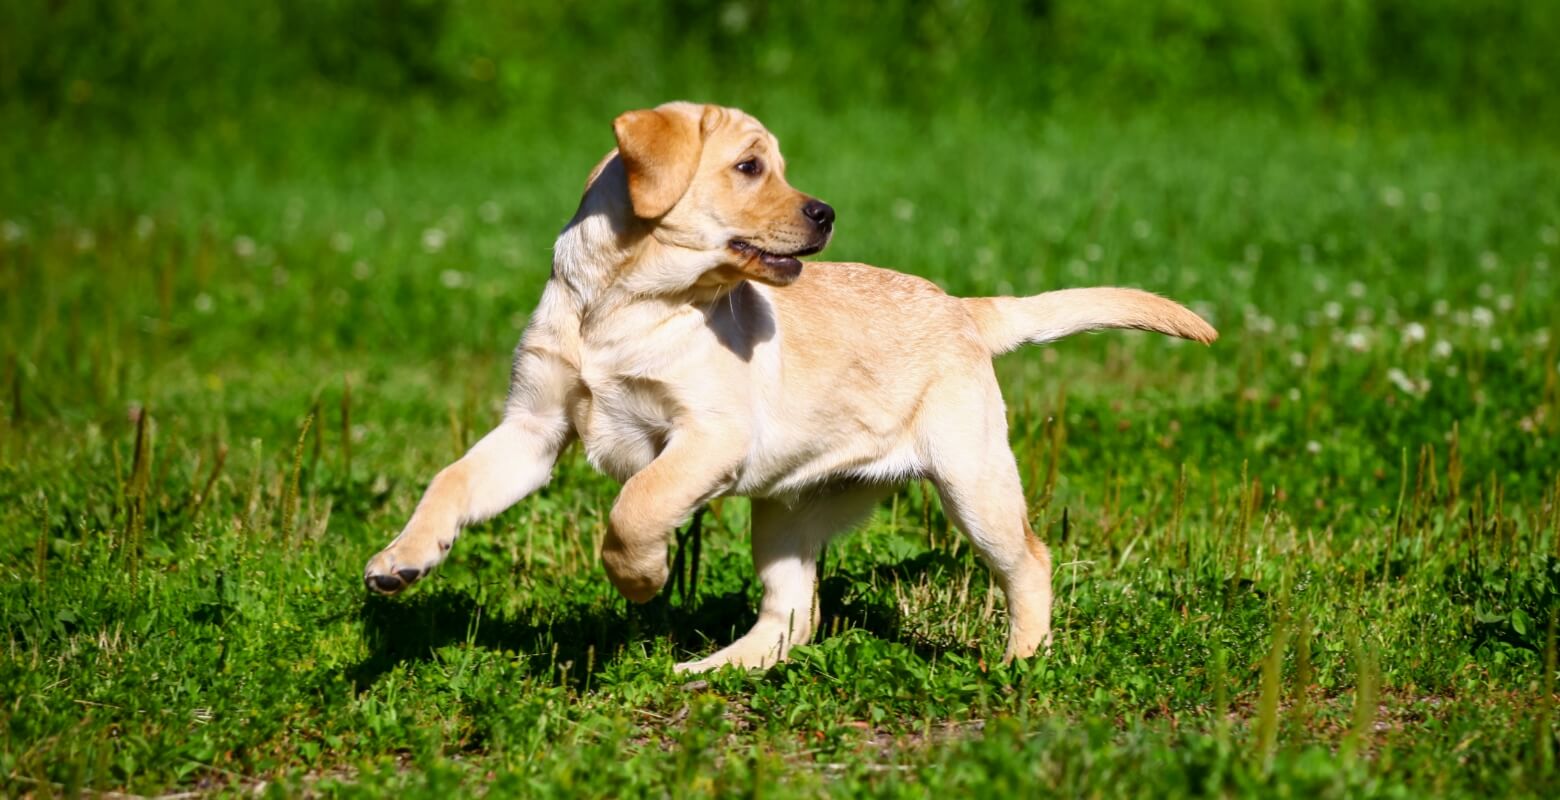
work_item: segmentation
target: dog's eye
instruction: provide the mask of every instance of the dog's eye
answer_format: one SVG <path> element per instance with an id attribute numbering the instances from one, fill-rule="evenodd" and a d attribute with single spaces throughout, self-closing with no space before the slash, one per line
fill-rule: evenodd
<path id="1" fill-rule="evenodd" d="M 738 171 L 751 176 L 757 176 L 763 173 L 763 163 L 755 157 L 749 158 L 736 164 L 734 168 Z"/>

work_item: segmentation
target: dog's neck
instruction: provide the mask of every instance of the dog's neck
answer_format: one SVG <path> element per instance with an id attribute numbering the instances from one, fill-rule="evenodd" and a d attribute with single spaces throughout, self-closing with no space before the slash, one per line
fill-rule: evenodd
<path id="1" fill-rule="evenodd" d="M 651 300 L 663 304 L 706 303 L 731 291 L 733 284 L 706 281 L 705 273 L 719 266 L 719 254 L 711 255 L 709 265 L 687 263 L 677 245 L 659 240 L 651 233 L 653 226 L 635 216 L 626 191 L 626 180 L 621 159 L 611 155 L 593 175 L 577 212 L 555 241 L 552 278 L 567 287 L 580 310 L 638 300 Z"/>
<path id="2" fill-rule="evenodd" d="M 639 221 L 635 218 L 623 187 L 625 182 L 621 160 L 613 156 L 593 176 L 575 214 L 560 234 L 554 245 L 552 278 L 567 287 L 581 309 L 591 305 L 610 287 L 625 264 L 634 257 L 644 238 Z"/>

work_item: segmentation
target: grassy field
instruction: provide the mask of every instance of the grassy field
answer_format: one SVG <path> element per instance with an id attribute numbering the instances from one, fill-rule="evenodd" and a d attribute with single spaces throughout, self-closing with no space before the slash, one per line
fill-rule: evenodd
<path id="1" fill-rule="evenodd" d="M 964 294 L 1027 293 L 1067 286 L 1121 283 L 1167 293 L 1206 314 L 1224 335 L 1212 349 L 1119 332 L 1023 350 L 998 362 L 1035 525 L 1056 554 L 1057 643 L 1050 655 L 1003 667 L 1003 604 L 931 492 L 914 484 L 828 551 L 822 574 L 823 636 L 768 673 L 676 677 L 670 665 L 746 631 L 757 592 L 746 550 L 747 502 L 727 499 L 708 510 L 698 571 L 648 607 L 629 607 L 608 585 L 595 552 L 616 487 L 571 450 L 544 491 L 465 536 L 436 576 L 395 600 L 366 596 L 360 568 L 402 525 L 427 479 L 497 421 L 512 347 L 549 271 L 551 239 L 572 212 L 585 174 L 612 142 L 605 108 L 542 121 L 407 103 L 392 115 L 352 106 L 254 114 L 136 136 L 11 116 L 0 152 L 0 628 L 0 794 L 48 796 L 84 790 L 429 796 L 484 792 L 546 796 L 1066 795 L 1553 796 L 1556 791 L 1555 630 L 1560 594 L 1560 149 L 1479 128 L 1352 124 L 1210 108 L 1136 114 L 925 114 L 728 97 L 750 107 L 782 138 L 792 182 L 836 205 L 840 230 L 826 257 L 897 267 Z"/>

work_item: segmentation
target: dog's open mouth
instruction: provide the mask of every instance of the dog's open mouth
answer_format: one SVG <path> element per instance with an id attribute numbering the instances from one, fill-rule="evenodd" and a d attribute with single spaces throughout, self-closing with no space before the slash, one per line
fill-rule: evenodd
<path id="1" fill-rule="evenodd" d="M 800 275 L 802 264 L 798 257 L 813 254 L 822 249 L 822 245 L 806 247 L 789 254 L 774 253 L 760 248 L 744 240 L 732 239 L 727 246 L 729 251 L 738 257 L 738 264 L 740 268 L 756 277 L 771 283 L 787 284 L 793 281 Z"/>

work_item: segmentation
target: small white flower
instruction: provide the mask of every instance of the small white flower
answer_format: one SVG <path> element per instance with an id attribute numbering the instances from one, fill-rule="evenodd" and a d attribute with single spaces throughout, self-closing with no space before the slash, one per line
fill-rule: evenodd
<path id="1" fill-rule="evenodd" d="M 1503 348 L 1503 340 L 1499 337 L 1492 337 L 1489 341 L 1488 346 L 1491 351 L 1500 352 Z"/>
<path id="2" fill-rule="evenodd" d="M 1323 307 L 1324 314 L 1331 320 L 1335 322 L 1341 319 L 1343 311 L 1342 307 L 1337 301 L 1328 301 Z"/>
<path id="3" fill-rule="evenodd" d="M 89 229 L 81 229 L 77 231 L 74 242 L 77 252 L 88 252 L 95 249 L 96 242 L 95 233 Z"/>
<path id="4" fill-rule="evenodd" d="M 496 201 L 490 200 L 481 204 L 478 209 L 478 216 L 485 222 L 489 224 L 495 224 L 499 222 L 502 216 L 502 208 Z"/>
<path id="5" fill-rule="evenodd" d="M 1386 186 L 1381 189 L 1380 196 L 1381 202 L 1385 205 L 1391 208 L 1396 208 L 1401 206 L 1404 201 L 1404 194 L 1403 190 L 1395 186 Z"/>
<path id="6" fill-rule="evenodd" d="M 1419 396 L 1426 394 L 1432 386 L 1428 378 L 1416 380 L 1410 377 L 1402 370 L 1394 367 L 1388 370 L 1387 375 L 1388 380 L 1397 388 L 1404 393 Z"/>
<path id="7" fill-rule="evenodd" d="M 1533 333 L 1532 338 L 1533 347 L 1540 349 L 1547 347 L 1550 342 L 1550 332 L 1548 328 L 1541 328 Z"/>
<path id="8" fill-rule="evenodd" d="M 377 231 L 385 226 L 386 218 L 385 214 L 380 208 L 372 208 L 365 214 L 364 221 L 365 227 L 372 231 Z"/>
<path id="9" fill-rule="evenodd" d="M 156 229 L 156 224 L 152 217 L 143 214 L 137 217 L 134 229 L 137 238 L 144 241 L 152 236 Z"/>
<path id="10" fill-rule="evenodd" d="M 1365 285 L 1359 281 L 1351 281 L 1347 286 L 1347 291 L 1350 296 L 1354 298 L 1361 298 L 1365 295 L 1366 289 Z"/>
<path id="11" fill-rule="evenodd" d="M 1552 226 L 1546 226 L 1540 229 L 1540 239 L 1544 245 L 1553 246 L 1560 244 L 1560 231 Z"/>
<path id="12" fill-rule="evenodd" d="M 1084 255 L 1085 259 L 1091 262 L 1099 262 L 1103 256 L 1103 249 L 1098 243 L 1088 243 L 1084 249 Z"/>
<path id="13" fill-rule="evenodd" d="M 1363 329 L 1354 329 L 1348 333 L 1345 339 L 1345 344 L 1350 348 L 1358 352 L 1364 352 L 1369 348 L 1370 342 L 1368 333 Z"/>
<path id="14" fill-rule="evenodd" d="M 500 257 L 507 266 L 514 267 L 518 267 L 526 262 L 526 252 L 514 240 L 506 240 L 500 250 Z"/>
<path id="15" fill-rule="evenodd" d="M 892 206 L 892 213 L 894 217 L 902 222 L 909 222 L 913 220 L 915 212 L 915 205 L 908 199 L 904 198 L 900 198 L 895 200 Z"/>
<path id="16" fill-rule="evenodd" d="M 1305 367 L 1308 359 L 1305 353 L 1299 351 L 1295 351 L 1290 353 L 1289 360 L 1292 366 L 1297 369 Z"/>
<path id="17" fill-rule="evenodd" d="M 202 314 L 208 314 L 214 309 L 214 300 L 209 294 L 202 292 L 195 297 L 193 301 L 193 305 L 196 311 Z"/>
<path id="18" fill-rule="evenodd" d="M 330 237 L 330 244 L 333 250 L 339 253 L 346 253 L 352 250 L 354 242 L 353 237 L 349 233 L 342 231 L 337 231 Z"/>
<path id="19" fill-rule="evenodd" d="M 1504 312 L 1512 310 L 1514 306 L 1514 296 L 1507 294 L 1497 297 L 1496 304 L 1497 309 Z"/>
<path id="20" fill-rule="evenodd" d="M 1473 309 L 1470 318 L 1473 325 L 1477 327 L 1486 329 L 1492 326 L 1494 319 L 1493 312 L 1487 308 L 1480 306 Z"/>
<path id="21" fill-rule="evenodd" d="M 0 222 L 0 238 L 4 239 L 5 243 L 12 244 L 21 241 L 26 235 L 26 230 L 21 224 L 9 219 Z"/>
<path id="22" fill-rule="evenodd" d="M 1453 347 L 1449 341 L 1442 339 L 1436 341 L 1431 348 L 1431 354 L 1433 358 L 1440 359 L 1444 359 L 1450 357 L 1453 352 Z"/>
<path id="23" fill-rule="evenodd" d="M 364 281 L 371 277 L 373 273 L 372 267 L 367 261 L 359 260 L 353 263 L 352 271 L 353 277 L 360 281 Z"/>
<path id="24" fill-rule="evenodd" d="M 1143 240 L 1148 239 L 1152 232 L 1152 226 L 1147 220 L 1139 219 L 1132 224 L 1132 234 L 1136 239 Z"/>
<path id="25" fill-rule="evenodd" d="M 1323 293 L 1327 291 L 1330 285 L 1330 280 L 1324 275 L 1318 274 L 1313 277 L 1313 289 L 1318 293 Z M 1305 259 L 1308 251 L 1314 255 L 1314 249 L 1309 245 L 1302 246 L 1302 258 Z"/>
<path id="26" fill-rule="evenodd" d="M 455 270 L 443 270 L 440 275 L 440 283 L 447 288 L 456 289 L 465 287 L 468 283 L 468 277 L 465 273 Z"/>
<path id="27" fill-rule="evenodd" d="M 1490 300 L 1494 295 L 1494 290 L 1493 286 L 1486 282 L 1476 287 L 1476 295 L 1482 300 Z"/>
<path id="28" fill-rule="evenodd" d="M 1479 264 L 1482 269 L 1487 272 L 1494 272 L 1499 266 L 1499 258 L 1497 254 L 1491 251 L 1483 251 L 1479 257 Z"/>
<path id="29" fill-rule="evenodd" d="M 1432 313 L 1438 317 L 1444 317 L 1449 311 L 1450 307 L 1448 301 L 1444 299 L 1437 299 L 1432 306 Z"/>
<path id="30" fill-rule="evenodd" d="M 254 256 L 257 248 L 254 240 L 247 236 L 240 235 L 234 239 L 233 248 L 235 255 L 242 259 L 248 259 Z"/>
<path id="31" fill-rule="evenodd" d="M 1306 450 L 1309 454 L 1316 455 L 1321 453 L 1323 448 L 1320 442 L 1315 440 L 1307 441 Z"/>
<path id="32" fill-rule="evenodd" d="M 446 233 L 442 229 L 435 227 L 424 229 L 421 236 L 421 242 L 424 250 L 430 253 L 436 253 L 443 249 L 446 243 L 447 237 Z"/>
<path id="33" fill-rule="evenodd" d="M 1403 327 L 1402 336 L 1405 344 L 1415 344 L 1424 341 L 1426 337 L 1426 329 L 1421 323 L 1415 322 L 1409 322 Z"/>
<path id="34" fill-rule="evenodd" d="M 740 34 L 747 30 L 751 19 L 751 14 L 747 6 L 740 3 L 733 2 L 725 5 L 718 16 L 718 20 L 722 28 L 729 34 Z"/>

